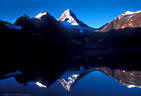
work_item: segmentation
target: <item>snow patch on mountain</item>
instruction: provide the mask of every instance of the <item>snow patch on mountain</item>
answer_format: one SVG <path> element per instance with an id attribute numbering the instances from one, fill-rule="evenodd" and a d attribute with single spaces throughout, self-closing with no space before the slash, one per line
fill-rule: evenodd
<path id="1" fill-rule="evenodd" d="M 47 88 L 47 86 L 42 84 L 43 83 L 38 82 L 34 83 L 41 88 Z"/>
<path id="2" fill-rule="evenodd" d="M 10 28 L 11 29 L 21 30 L 22 28 L 22 26 L 15 25 L 5 24 L 5 26 Z"/>
<path id="3" fill-rule="evenodd" d="M 79 77 L 80 74 L 72 74 L 70 77 L 66 78 L 61 78 L 57 80 L 61 83 L 60 84 L 66 89 L 64 90 L 70 91 L 71 87 Z"/>
<path id="4" fill-rule="evenodd" d="M 35 18 L 40 19 L 41 19 L 42 16 L 47 15 L 47 12 L 43 12 L 39 13 L 36 17 L 35 15 Z"/>
<path id="5" fill-rule="evenodd" d="M 71 16 L 69 16 L 68 19 L 64 20 L 72 24 L 73 25 L 80 25 L 76 22 L 72 22 L 74 21 L 74 18 Z"/>
<path id="6" fill-rule="evenodd" d="M 140 13 L 141 11 L 131 12 L 133 11 L 127 11 L 121 15 L 130 15 L 138 13 Z"/>
<path id="7" fill-rule="evenodd" d="M 78 25 L 74 25 L 66 21 L 60 23 L 66 28 L 73 29 L 77 28 L 78 29 L 79 28 L 80 30 L 80 26 Z"/>
<path id="8" fill-rule="evenodd" d="M 92 32 L 93 28 L 89 27 L 82 26 L 78 25 L 73 25 L 70 23 L 66 21 L 60 23 L 66 28 L 70 30 L 75 29 L 79 29 L 81 33 L 85 31 L 83 30 L 91 30 Z"/>

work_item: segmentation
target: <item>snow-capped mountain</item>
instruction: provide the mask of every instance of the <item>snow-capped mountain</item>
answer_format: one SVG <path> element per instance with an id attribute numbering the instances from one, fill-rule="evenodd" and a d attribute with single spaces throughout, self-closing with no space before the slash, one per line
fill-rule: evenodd
<path id="1" fill-rule="evenodd" d="M 126 11 L 126 12 L 122 14 L 116 18 L 106 26 L 102 29 L 99 31 L 104 32 L 105 32 L 109 31 L 113 29 L 117 29 L 116 30 L 118 29 L 127 28 L 127 27 L 132 28 L 136 28 L 141 27 L 141 11 L 134 12 L 128 11 Z"/>
<path id="2" fill-rule="evenodd" d="M 54 30 L 56 29 L 60 31 L 60 30 L 63 31 L 64 31 L 65 28 L 51 15 L 47 12 L 40 12 L 40 13 L 35 16 L 36 17 L 32 17 L 25 15 L 24 15 L 17 19 L 15 23 L 13 24 L 23 26 L 25 31 L 27 31 L 31 32 L 32 29 L 32 34 L 40 34 L 41 36 L 41 32 L 45 31 L 50 32 L 46 30 Z M 55 30 L 54 32 L 56 32 Z"/>
<path id="3" fill-rule="evenodd" d="M 90 27 L 78 19 L 74 13 L 69 9 L 65 10 L 64 12 L 58 20 L 60 22 L 61 22 L 62 25 L 67 29 L 79 29 L 81 33 L 82 32 L 85 30 L 91 31 L 94 30 L 94 29 Z"/>

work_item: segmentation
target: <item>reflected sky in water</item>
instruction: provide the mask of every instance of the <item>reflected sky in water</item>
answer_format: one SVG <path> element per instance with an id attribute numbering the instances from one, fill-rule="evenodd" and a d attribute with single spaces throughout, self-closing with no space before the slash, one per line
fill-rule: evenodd
<path id="1" fill-rule="evenodd" d="M 99 71 L 94 71 L 96 72 L 93 72 L 84 77 L 84 78 L 77 83 L 78 86 L 77 87 L 72 89 L 72 91 L 78 91 L 76 92 L 80 93 L 84 95 L 85 93 L 85 96 L 127 96 L 125 95 L 130 96 L 140 96 L 141 94 L 141 89 L 135 88 L 130 89 L 124 86 L 118 82 L 116 81 L 111 77 L 110 77 Z M 79 94 L 78 94 L 79 96 L 81 95 Z"/>
<path id="2" fill-rule="evenodd" d="M 34 83 L 28 83 L 26 86 L 18 83 L 13 77 L 4 80 L 0 80 L 0 92 L 12 94 L 13 93 L 18 93 L 25 94 L 31 96 L 52 96 L 50 95 L 59 96 L 141 96 L 141 89 L 139 88 L 128 88 L 120 83 L 110 76 L 109 76 L 102 72 L 98 71 L 94 71 L 90 73 L 82 77 L 84 78 L 79 78 L 79 79 L 72 87 L 70 91 L 65 90 L 65 89 L 59 81 L 58 79 L 53 85 L 52 85 L 48 88 L 41 88 Z M 74 73 L 69 73 L 71 74 L 66 73 L 61 77 L 64 78 L 67 82 L 67 78 L 71 76 L 73 76 Z M 78 74 L 77 72 L 74 74 Z"/>

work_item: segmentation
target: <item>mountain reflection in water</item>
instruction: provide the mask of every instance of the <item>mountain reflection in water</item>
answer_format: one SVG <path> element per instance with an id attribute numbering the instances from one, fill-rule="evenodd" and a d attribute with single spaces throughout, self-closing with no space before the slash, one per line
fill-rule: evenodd
<path id="1" fill-rule="evenodd" d="M 115 69 L 113 70 L 107 67 L 98 67 L 92 69 L 80 71 L 79 70 L 75 71 L 68 71 L 63 74 L 60 78 L 48 88 L 47 88 L 39 82 L 30 82 L 25 86 L 21 84 L 16 82 L 16 80 L 12 77 L 0 81 L 0 92 L 7 93 L 7 92 L 11 94 L 12 92 L 21 93 L 28 93 L 33 96 L 52 96 L 50 95 L 59 96 L 63 96 L 67 95 L 72 96 L 94 96 L 92 95 L 99 96 L 126 96 L 124 95 L 131 96 L 140 96 L 141 94 L 141 71 L 128 71 L 119 69 Z"/>

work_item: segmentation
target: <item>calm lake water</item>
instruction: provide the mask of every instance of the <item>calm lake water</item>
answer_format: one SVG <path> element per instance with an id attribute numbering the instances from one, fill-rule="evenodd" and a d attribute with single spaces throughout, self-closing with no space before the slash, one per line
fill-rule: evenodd
<path id="1" fill-rule="evenodd" d="M 7 79 L 1 80 L 0 81 L 0 96 L 141 96 L 141 89 L 139 88 L 129 88 L 124 85 L 120 83 L 116 80 L 110 76 L 109 76 L 104 73 L 100 71 L 94 71 L 92 72 L 91 72 L 82 76 L 82 78 L 76 79 L 79 74 L 80 76 L 80 73 L 79 72 L 65 73 L 60 80 L 58 80 L 52 85 L 48 88 L 41 88 L 34 83 L 28 83 L 26 86 L 18 83 L 13 77 Z M 64 80 L 65 82 L 60 83 L 61 79 L 62 81 Z M 68 84 L 68 87 L 67 85 L 63 86 L 64 83 Z M 75 78 L 72 78 L 68 79 L 68 77 L 72 77 L 71 76 Z M 72 83 L 72 87 L 71 85 L 69 88 L 69 84 Z M 69 83 L 67 83 L 70 80 L 72 81 Z M 73 80 L 71 80 L 71 79 L 75 79 Z"/>

